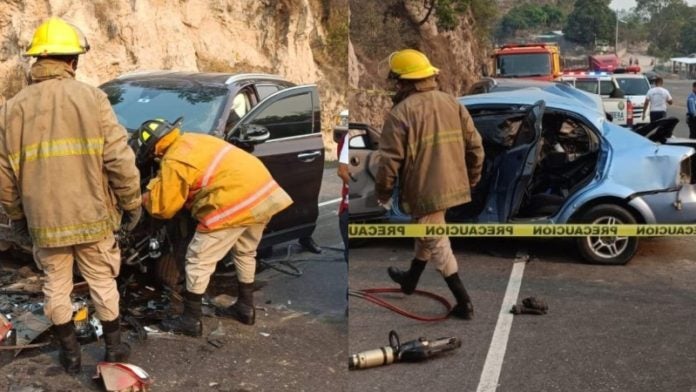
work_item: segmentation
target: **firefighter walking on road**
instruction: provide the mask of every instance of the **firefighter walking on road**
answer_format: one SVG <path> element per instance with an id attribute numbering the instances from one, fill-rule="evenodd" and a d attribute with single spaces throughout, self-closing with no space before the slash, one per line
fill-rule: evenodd
<path id="1" fill-rule="evenodd" d="M 232 305 L 219 311 L 219 315 L 231 317 L 245 324 L 252 325 L 255 321 L 255 312 L 253 296 L 257 248 L 264 230 L 271 217 L 291 205 L 292 201 L 288 195 L 276 182 L 260 160 L 243 150 L 213 136 L 197 134 L 182 134 L 179 128 L 180 120 L 173 124 L 160 120 L 153 120 L 144 123 L 137 132 L 140 144 L 137 156 L 138 162 L 145 162 L 154 158 L 160 159 L 160 172 L 148 185 L 148 192 L 143 197 L 144 206 L 152 216 L 162 219 L 169 219 L 186 206 L 199 223 L 186 254 L 186 289 L 184 293 L 184 311 L 182 315 L 163 320 L 161 326 L 164 330 L 194 336 L 202 336 L 202 299 L 218 261 L 231 251 L 236 270 L 239 290 L 238 300 Z"/>
<path id="2" fill-rule="evenodd" d="M 126 130 L 118 124 L 105 92 L 74 79 L 79 56 L 89 49 L 85 38 L 77 28 L 58 18 L 52 18 L 38 26 L 26 55 L 39 58 L 31 67 L 31 84 L 7 102 L 0 112 L 0 202 L 11 219 L 16 236 L 33 241 L 35 259 L 47 276 L 43 291 L 45 295 L 45 314 L 53 324 L 53 331 L 60 343 L 60 362 L 68 373 L 77 374 L 81 367 L 81 355 L 73 321 L 73 305 L 70 297 L 73 286 L 73 261 L 88 284 L 97 316 L 101 320 L 106 346 L 105 361 L 126 362 L 130 348 L 120 341 L 119 318 L 119 295 L 115 281 L 120 269 L 120 252 L 113 233 L 120 226 L 125 230 L 132 230 L 139 220 L 141 208 L 140 179 L 132 150 L 128 147 Z M 123 221 L 119 209 L 124 212 Z"/>
<path id="3" fill-rule="evenodd" d="M 396 82 L 395 104 L 385 121 L 379 145 L 381 158 L 376 178 L 376 190 L 380 203 L 387 206 L 398 178 L 401 207 L 413 216 L 415 223 L 428 224 L 445 224 L 445 209 L 470 202 L 470 188 L 476 185 L 480 179 L 484 155 L 481 139 L 467 110 L 452 96 L 438 90 L 436 76 L 439 72 L 423 53 L 410 49 L 392 53 L 389 60 L 390 78 Z M 426 265 L 429 261 L 441 273 L 457 302 L 451 313 L 455 317 L 470 319 L 473 315 L 473 307 L 470 298 L 459 277 L 457 262 L 447 237 L 433 238 L 416 238 L 415 255 L 409 270 L 404 271 L 391 267 L 387 270 L 391 279 L 400 285 L 403 293 L 412 294 Z"/>

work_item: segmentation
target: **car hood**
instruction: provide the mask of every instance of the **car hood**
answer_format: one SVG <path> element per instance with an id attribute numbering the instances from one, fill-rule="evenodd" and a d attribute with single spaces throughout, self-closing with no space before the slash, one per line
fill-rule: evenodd
<path id="1" fill-rule="evenodd" d="M 695 150 L 691 147 L 657 144 L 644 137 L 624 128 L 605 122 L 603 135 L 607 142 L 612 155 L 611 164 L 606 173 L 612 181 L 619 183 L 632 189 L 637 193 L 663 190 L 677 187 L 679 183 L 680 166 L 681 161 L 694 154 Z"/>

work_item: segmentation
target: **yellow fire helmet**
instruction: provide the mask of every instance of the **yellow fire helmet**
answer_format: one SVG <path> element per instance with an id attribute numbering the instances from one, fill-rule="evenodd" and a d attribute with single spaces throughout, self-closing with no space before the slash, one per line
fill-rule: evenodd
<path id="1" fill-rule="evenodd" d="M 439 74 L 439 69 L 431 65 L 430 61 L 425 54 L 413 49 L 406 49 L 392 53 L 389 57 L 390 78 L 407 79 L 415 80 L 427 78 Z"/>
<path id="2" fill-rule="evenodd" d="M 172 124 L 160 118 L 146 121 L 140 126 L 136 132 L 139 147 L 136 156 L 136 165 L 140 167 L 155 158 L 155 150 L 158 142 L 168 135 L 176 132 L 180 132 L 180 127 L 183 121 L 183 117 L 179 117 Z"/>
<path id="3" fill-rule="evenodd" d="M 90 48 L 86 38 L 77 27 L 57 17 L 52 17 L 43 23 L 35 30 L 31 44 L 24 55 L 35 57 L 41 57 L 55 55 L 77 55 L 86 53 Z"/>

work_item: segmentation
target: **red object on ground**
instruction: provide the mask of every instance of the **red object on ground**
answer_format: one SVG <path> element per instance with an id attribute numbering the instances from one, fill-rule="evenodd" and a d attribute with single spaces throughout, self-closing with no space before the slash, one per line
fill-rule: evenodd
<path id="1" fill-rule="evenodd" d="M 97 373 L 94 378 L 96 379 L 101 378 L 107 391 L 147 391 L 152 383 L 150 376 L 141 368 L 131 364 L 123 363 L 99 362 L 97 365 Z"/>
<path id="2" fill-rule="evenodd" d="M 7 335 L 7 334 L 13 327 L 12 323 L 7 319 L 4 315 L 0 314 L 0 342 L 2 342 Z"/>

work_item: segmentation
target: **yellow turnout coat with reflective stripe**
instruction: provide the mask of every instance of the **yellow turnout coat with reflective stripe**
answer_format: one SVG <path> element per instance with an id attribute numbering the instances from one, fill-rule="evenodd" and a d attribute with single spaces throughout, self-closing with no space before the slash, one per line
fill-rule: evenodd
<path id="1" fill-rule="evenodd" d="M 173 139 L 168 147 L 157 146 L 158 150 L 166 150 L 162 159 L 160 173 L 148 185 L 149 194 L 145 198 L 144 205 L 148 212 L 155 217 L 163 219 L 170 219 L 184 206 L 188 207 L 199 223 L 197 230 L 204 232 L 268 222 L 272 216 L 291 205 L 292 201 L 288 194 L 280 187 L 260 160 L 247 152 L 213 136 L 197 134 L 184 134 Z"/>
<path id="2" fill-rule="evenodd" d="M 10 218 L 15 220 L 26 217 L 34 244 L 39 247 L 59 247 L 99 241 L 105 238 L 118 228 L 120 216 L 117 206 L 126 211 L 137 207 L 141 201 L 139 184 L 140 179 L 132 150 L 128 147 L 126 131 L 118 123 L 105 93 L 96 88 L 74 80 L 74 71 L 65 63 L 49 59 L 41 59 L 32 66 L 31 74 L 33 83 L 21 91 L 0 109 L 0 203 Z"/>

